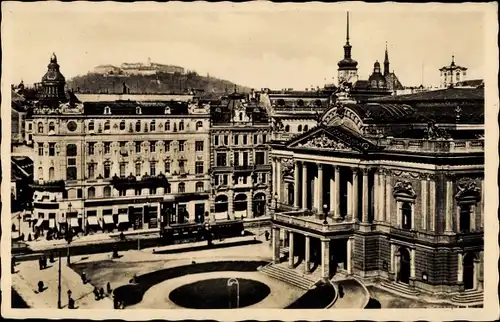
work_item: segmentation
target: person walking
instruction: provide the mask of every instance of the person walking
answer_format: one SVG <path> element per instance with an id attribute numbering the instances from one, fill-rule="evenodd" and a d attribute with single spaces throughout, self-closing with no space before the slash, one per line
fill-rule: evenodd
<path id="1" fill-rule="evenodd" d="M 95 300 L 98 301 L 99 299 L 99 292 L 97 288 L 98 287 L 94 287 L 93 293 L 95 297 Z"/>

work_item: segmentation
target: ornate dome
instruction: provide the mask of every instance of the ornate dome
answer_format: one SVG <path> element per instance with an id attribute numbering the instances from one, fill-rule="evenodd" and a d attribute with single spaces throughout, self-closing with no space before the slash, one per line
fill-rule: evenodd
<path id="1" fill-rule="evenodd" d="M 65 78 L 61 73 L 59 68 L 60 68 L 59 64 L 57 62 L 57 58 L 55 54 L 56 53 L 53 53 L 50 59 L 50 63 L 47 67 L 48 69 L 46 73 L 42 78 L 42 82 L 65 82 Z"/>

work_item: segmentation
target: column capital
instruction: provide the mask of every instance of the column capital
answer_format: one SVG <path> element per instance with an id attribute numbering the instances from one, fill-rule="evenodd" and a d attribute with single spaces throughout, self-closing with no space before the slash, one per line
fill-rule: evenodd
<path id="1" fill-rule="evenodd" d="M 363 176 L 367 176 L 370 171 L 370 168 L 361 168 L 361 173 L 362 171 Z"/>
<path id="2" fill-rule="evenodd" d="M 385 168 L 377 168 L 376 171 L 379 175 L 384 175 L 389 174 L 389 170 Z"/>
<path id="3" fill-rule="evenodd" d="M 321 163 L 316 163 L 318 170 L 323 170 L 323 164 Z"/>
<path id="4" fill-rule="evenodd" d="M 300 162 L 303 168 L 307 168 L 307 162 L 303 161 L 297 161 Z"/>
<path id="5" fill-rule="evenodd" d="M 359 167 L 351 167 L 351 168 L 353 175 L 359 175 L 359 174 L 361 171 Z"/>

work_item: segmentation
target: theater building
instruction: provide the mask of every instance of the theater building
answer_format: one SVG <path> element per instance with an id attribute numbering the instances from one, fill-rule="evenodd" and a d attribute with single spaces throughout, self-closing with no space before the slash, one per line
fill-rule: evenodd
<path id="1" fill-rule="evenodd" d="M 274 265 L 283 265 L 280 251 L 288 251 L 288 267 L 307 273 L 318 272 L 326 280 L 339 273 L 380 281 L 386 289 L 395 290 L 415 296 L 422 292 L 439 293 L 452 293 L 466 290 L 478 292 L 480 298 L 483 284 L 484 173 L 484 89 L 465 89 L 449 88 L 440 90 L 407 95 L 382 97 L 361 104 L 339 100 L 324 112 L 316 125 L 305 132 L 288 140 L 277 140 L 272 142 L 273 169 L 284 169 L 273 174 L 278 177 L 272 191 L 278 195 L 278 208 L 272 217 Z"/>
<path id="2" fill-rule="evenodd" d="M 161 205 L 165 196 L 174 197 L 176 208 L 171 223 L 196 222 L 209 208 L 210 160 L 209 137 L 210 116 L 208 107 L 187 102 L 142 98 L 135 99 L 129 94 L 126 100 L 106 100 L 102 98 L 81 103 L 74 94 L 65 92 L 65 80 L 59 70 L 57 59 L 54 54 L 40 85 L 40 98 L 33 110 L 30 119 L 34 149 L 34 216 L 37 220 L 35 226 L 60 230 L 70 227 L 75 230 L 91 231 L 157 228 Z"/>

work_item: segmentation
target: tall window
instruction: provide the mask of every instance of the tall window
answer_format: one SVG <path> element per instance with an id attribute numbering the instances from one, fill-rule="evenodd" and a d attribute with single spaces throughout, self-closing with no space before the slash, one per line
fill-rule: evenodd
<path id="1" fill-rule="evenodd" d="M 165 152 L 170 152 L 170 147 L 171 141 L 165 141 Z"/>
<path id="2" fill-rule="evenodd" d="M 285 127 L 285 132 L 290 132 L 290 127 L 291 126 L 287 125 Z"/>
<path id="3" fill-rule="evenodd" d="M 203 151 L 204 146 L 204 142 L 202 141 L 196 141 L 195 144 L 195 150 L 196 152 L 200 152 Z"/>
<path id="4" fill-rule="evenodd" d="M 123 130 L 121 131 L 125 130 L 126 126 L 125 121 L 123 120 L 121 121 L 119 126 L 120 130 Z"/>
<path id="5" fill-rule="evenodd" d="M 185 183 L 182 182 L 178 184 L 178 192 L 181 193 L 185 193 Z"/>
<path id="6" fill-rule="evenodd" d="M 149 194 L 151 195 L 155 195 L 157 192 L 157 188 L 154 187 L 149 189 Z"/>
<path id="7" fill-rule="evenodd" d="M 155 131 L 156 127 L 156 125 L 155 120 L 152 120 L 151 124 L 150 122 L 150 130 L 151 132 Z"/>
<path id="8" fill-rule="evenodd" d="M 183 160 L 179 160 L 178 162 L 179 166 L 179 170 L 180 174 L 184 174 L 185 172 L 185 161 Z"/>
<path id="9" fill-rule="evenodd" d="M 44 168 L 40 167 L 38 169 L 38 180 L 43 180 L 43 169 Z"/>
<path id="10" fill-rule="evenodd" d="M 180 121 L 179 126 L 179 131 L 183 131 L 184 129 L 184 122 L 182 121 Z"/>
<path id="11" fill-rule="evenodd" d="M 170 121 L 166 121 L 165 124 L 165 131 L 170 131 Z"/>
<path id="12" fill-rule="evenodd" d="M 105 163 L 107 164 L 104 164 L 104 178 L 110 178 L 111 174 L 111 167 L 109 163 Z"/>
<path id="13" fill-rule="evenodd" d="M 106 121 L 104 124 L 104 129 L 105 131 L 109 131 L 111 126 L 110 123 L 110 121 Z"/>
<path id="14" fill-rule="evenodd" d="M 267 143 L 267 135 L 265 134 L 263 134 L 262 138 L 262 142 L 263 144 Z"/>
<path id="15" fill-rule="evenodd" d="M 471 211 L 471 206 L 467 204 L 463 204 L 459 206 L 460 208 L 460 228 L 460 232 L 468 232 L 470 231 Z"/>
<path id="16" fill-rule="evenodd" d="M 171 192 L 171 186 L 169 183 L 165 188 L 165 193 L 170 194 Z"/>
<path id="17" fill-rule="evenodd" d="M 88 178 L 90 179 L 94 179 L 95 177 L 95 165 L 93 164 L 89 164 L 88 167 Z"/>
<path id="18" fill-rule="evenodd" d="M 410 203 L 408 202 L 404 202 L 403 201 L 401 211 L 402 209 L 402 228 L 405 229 L 412 229 L 412 208 Z"/>
<path id="19" fill-rule="evenodd" d="M 76 162 L 77 150 L 77 146 L 74 144 L 68 144 L 66 153 L 67 159 L 67 180 L 77 180 L 77 169 Z"/>
<path id="20" fill-rule="evenodd" d="M 234 166 L 239 166 L 239 152 L 234 152 L 233 159 L 234 157 Z"/>
<path id="21" fill-rule="evenodd" d="M 94 126 L 95 126 L 93 121 L 90 121 L 88 126 L 88 130 L 90 131 L 94 131 Z"/>
<path id="22" fill-rule="evenodd" d="M 54 180 L 55 172 L 55 171 L 54 167 L 50 167 L 49 170 L 49 180 Z"/>
<path id="23" fill-rule="evenodd" d="M 104 152 L 105 154 L 109 154 L 110 152 L 110 146 L 111 142 L 104 142 Z"/>
<path id="24" fill-rule="evenodd" d="M 42 143 L 38 143 L 38 154 L 39 156 L 43 156 L 44 150 L 44 144 Z"/>
<path id="25" fill-rule="evenodd" d="M 88 187 L 88 198 L 95 198 L 95 189 L 94 187 L 90 187 L 89 189 Z"/>
<path id="26" fill-rule="evenodd" d="M 32 123 L 28 123 L 28 131 L 32 131 Z"/>
<path id="27" fill-rule="evenodd" d="M 167 161 L 164 163 L 165 173 L 169 174 L 167 173 L 170 173 L 171 169 L 170 171 L 170 161 Z"/>
<path id="28" fill-rule="evenodd" d="M 203 124 L 202 121 L 198 121 L 196 124 L 196 131 L 201 130 L 203 128 Z"/>
<path id="29" fill-rule="evenodd" d="M 196 185 L 196 192 L 204 192 L 204 186 L 203 182 L 197 182 Z"/>
<path id="30" fill-rule="evenodd" d="M 249 155 L 248 152 L 243 152 L 243 166 L 248 166 L 249 162 L 249 157 L 248 159 Z"/>
<path id="31" fill-rule="evenodd" d="M 225 166 L 227 165 L 226 154 L 227 153 L 217 153 L 216 162 L 217 162 L 217 166 Z"/>
<path id="32" fill-rule="evenodd" d="M 258 135 L 256 134 L 254 134 L 253 139 L 253 144 L 256 145 L 258 144 Z"/>
<path id="33" fill-rule="evenodd" d="M 126 163 L 120 163 L 120 177 L 125 177 L 126 175 Z"/>
<path id="34" fill-rule="evenodd" d="M 156 146 L 156 141 L 150 141 L 150 152 L 153 152 L 154 154 Z"/>
<path id="35" fill-rule="evenodd" d="M 185 141 L 181 141 L 180 139 L 179 144 L 179 152 L 184 152 L 185 146 Z"/>
<path id="36" fill-rule="evenodd" d="M 49 125 L 49 132 L 52 131 L 54 132 L 55 130 L 55 124 L 54 122 L 50 122 Z"/>
<path id="37" fill-rule="evenodd" d="M 111 188 L 109 186 L 105 186 L 107 187 L 104 187 L 103 192 L 104 197 L 110 197 L 111 195 Z"/>
<path id="38" fill-rule="evenodd" d="M 239 143 L 239 135 L 234 135 L 234 140 L 233 138 L 234 142 L 234 145 L 238 145 Z"/>
<path id="39" fill-rule="evenodd" d="M 43 133 L 44 127 L 42 122 L 39 122 L 38 125 L 38 133 Z"/>
<path id="40" fill-rule="evenodd" d="M 141 151 L 141 142 L 137 141 L 135 143 L 135 151 L 136 153 L 140 153 Z"/>
<path id="41" fill-rule="evenodd" d="M 135 130 L 136 132 L 140 132 L 141 130 L 141 122 L 139 121 L 137 121 L 135 125 Z"/>
<path id="42" fill-rule="evenodd" d="M 227 147 L 228 143 L 228 135 L 224 135 L 224 145 L 226 145 Z"/>
<path id="43" fill-rule="evenodd" d="M 247 139 L 247 135 L 243 135 L 243 145 L 247 145 L 248 144 Z"/>
<path id="44" fill-rule="evenodd" d="M 94 155 L 95 151 L 94 153 L 95 146 L 95 142 L 89 142 L 88 145 L 88 150 L 89 155 Z"/>
<path id="45" fill-rule="evenodd" d="M 154 162 L 150 162 L 150 174 L 151 176 L 155 176 L 156 174 L 156 163 Z"/>
<path id="46" fill-rule="evenodd" d="M 219 139 L 218 135 L 215 135 L 214 138 L 214 145 L 217 146 L 219 145 Z"/>
<path id="47" fill-rule="evenodd" d="M 304 128 L 304 132 L 308 131 L 308 125 L 305 125 Z"/>
<path id="48" fill-rule="evenodd" d="M 135 174 L 136 176 L 140 176 L 141 174 L 141 163 L 137 162 L 135 165 Z"/>
<path id="49" fill-rule="evenodd" d="M 302 130 L 302 125 L 298 125 L 298 132 L 301 132 Z"/>
<path id="50" fill-rule="evenodd" d="M 195 173 L 198 174 L 203 174 L 204 172 L 204 166 L 203 161 L 196 161 L 195 164 Z"/>
<path id="51" fill-rule="evenodd" d="M 259 151 L 260 152 L 256 152 L 256 157 L 255 164 L 260 165 L 266 164 L 265 163 L 265 152 Z"/>

